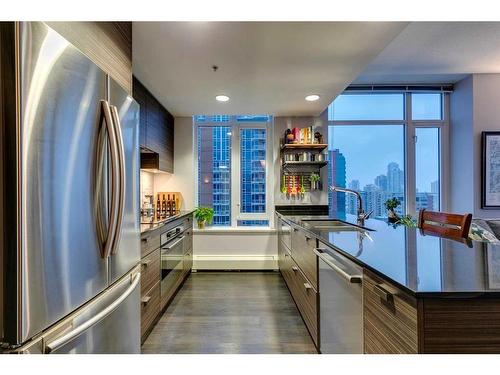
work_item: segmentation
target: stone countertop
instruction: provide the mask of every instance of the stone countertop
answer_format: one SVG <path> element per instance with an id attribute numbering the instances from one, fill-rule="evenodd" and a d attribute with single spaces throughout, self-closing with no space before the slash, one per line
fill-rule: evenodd
<path id="1" fill-rule="evenodd" d="M 370 219 L 366 221 L 364 227 L 372 230 L 336 231 L 331 229 L 325 230 L 314 229 L 305 219 L 333 219 L 327 216 L 291 216 L 278 214 L 283 220 L 307 231 L 326 245 L 363 267 L 367 268 L 416 296 L 437 297 L 462 295 L 466 297 L 484 296 L 497 293 L 500 297 L 500 242 L 489 225 L 481 220 L 474 220 L 471 228 L 470 239 L 463 242 L 422 234 L 418 228 L 411 228 L 404 226 L 391 224 L 384 220 Z M 343 220 L 352 224 L 356 223 L 355 215 L 347 215 Z"/>
<path id="2" fill-rule="evenodd" d="M 193 214 L 194 210 L 181 210 L 175 215 L 169 217 L 160 221 L 156 221 L 149 223 L 141 223 L 140 225 L 141 235 L 143 234 L 160 228 L 167 224 L 171 223 L 171 222 L 187 216 Z"/>

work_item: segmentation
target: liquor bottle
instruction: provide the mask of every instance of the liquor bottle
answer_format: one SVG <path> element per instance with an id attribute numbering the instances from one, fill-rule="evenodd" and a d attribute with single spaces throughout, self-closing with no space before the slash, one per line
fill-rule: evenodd
<path id="1" fill-rule="evenodd" d="M 161 217 L 161 206 L 160 197 L 158 194 L 157 198 L 156 209 L 156 215 L 158 221 Z"/>
<path id="2" fill-rule="evenodd" d="M 161 210 L 162 216 L 164 219 L 167 215 L 167 203 L 165 198 L 165 194 L 163 194 L 163 195 L 161 206 Z"/>
<path id="3" fill-rule="evenodd" d="M 171 203 L 170 194 L 168 194 L 168 198 L 166 204 L 167 205 L 166 208 L 169 216 L 172 216 L 172 212 L 171 209 L 172 211 Z"/>
<path id="4" fill-rule="evenodd" d="M 171 207 L 173 215 L 174 214 L 176 214 L 177 208 L 175 196 L 175 194 L 173 194 L 172 197 Z"/>

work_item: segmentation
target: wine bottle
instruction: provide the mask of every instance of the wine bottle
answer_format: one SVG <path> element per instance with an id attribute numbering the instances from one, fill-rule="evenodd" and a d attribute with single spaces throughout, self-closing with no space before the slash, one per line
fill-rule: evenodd
<path id="1" fill-rule="evenodd" d="M 169 216 L 173 215 L 172 214 L 171 209 L 172 209 L 171 204 L 170 194 L 168 194 L 167 203 L 166 202 L 167 206 L 167 211 Z"/>
<path id="2" fill-rule="evenodd" d="M 161 217 L 161 206 L 160 197 L 158 194 L 157 198 L 156 209 L 156 215 L 158 221 Z"/>
<path id="3" fill-rule="evenodd" d="M 177 209 L 176 204 L 175 196 L 173 193 L 172 197 L 172 201 L 171 205 L 172 213 L 175 214 L 176 214 Z"/>
<path id="4" fill-rule="evenodd" d="M 162 216 L 164 219 L 167 215 L 167 204 L 165 196 L 165 194 L 163 194 L 161 209 Z"/>

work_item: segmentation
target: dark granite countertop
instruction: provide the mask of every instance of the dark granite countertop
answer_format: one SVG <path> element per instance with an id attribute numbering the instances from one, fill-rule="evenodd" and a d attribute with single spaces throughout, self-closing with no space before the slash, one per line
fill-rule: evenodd
<path id="1" fill-rule="evenodd" d="M 329 218 L 328 216 L 290 216 L 277 213 L 284 220 L 300 227 L 361 266 L 371 270 L 416 296 L 438 297 L 463 295 L 465 297 L 484 296 L 496 293 L 500 294 L 500 243 L 490 225 L 480 220 L 474 220 L 471 230 L 470 240 L 465 243 L 443 238 L 422 234 L 419 229 L 406 227 L 401 225 L 395 226 L 383 220 L 370 219 L 365 222 L 365 227 L 373 230 L 348 231 L 320 230 L 314 229 L 304 220 L 308 218 L 318 219 Z M 356 223 L 356 218 L 352 215 L 346 215 L 345 222 Z"/>
<path id="2" fill-rule="evenodd" d="M 171 222 L 187 216 L 193 214 L 194 210 L 182 210 L 177 213 L 177 214 L 164 219 L 160 221 L 155 221 L 150 223 L 144 224 L 146 223 L 141 223 L 140 226 L 141 234 L 143 234 L 150 231 L 158 229 Z"/>

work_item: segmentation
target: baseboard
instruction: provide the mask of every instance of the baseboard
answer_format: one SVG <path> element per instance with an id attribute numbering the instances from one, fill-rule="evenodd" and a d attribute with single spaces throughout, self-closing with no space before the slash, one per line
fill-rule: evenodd
<path id="1" fill-rule="evenodd" d="M 278 265 L 276 257 L 272 256 L 249 256 L 233 255 L 235 256 L 227 255 L 202 255 L 196 256 L 193 257 L 193 270 L 278 270 Z"/>

